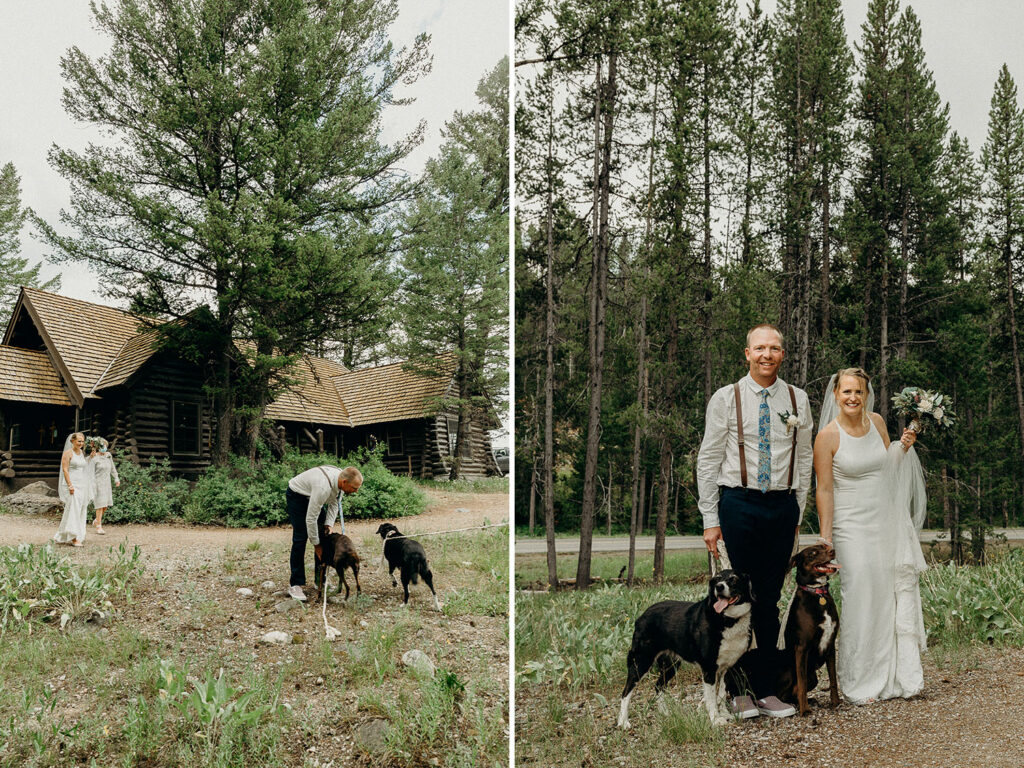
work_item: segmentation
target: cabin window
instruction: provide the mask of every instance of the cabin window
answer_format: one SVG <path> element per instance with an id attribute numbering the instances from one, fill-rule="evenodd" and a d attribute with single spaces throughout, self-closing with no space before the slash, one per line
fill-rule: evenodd
<path id="1" fill-rule="evenodd" d="M 9 431 L 8 436 L 9 443 L 8 450 L 12 450 L 15 448 L 20 447 L 21 443 L 21 431 L 20 424 L 12 424 Z"/>
<path id="2" fill-rule="evenodd" d="M 457 441 L 458 421 L 458 417 L 447 417 L 446 419 L 447 423 L 449 454 L 455 456 Z"/>
<path id="3" fill-rule="evenodd" d="M 394 431 L 388 430 L 387 435 L 388 456 L 397 456 L 404 455 L 404 441 L 402 431 Z"/>
<path id="4" fill-rule="evenodd" d="M 199 455 L 200 447 L 201 405 L 197 402 L 172 401 L 172 441 L 171 452 L 176 455 Z"/>

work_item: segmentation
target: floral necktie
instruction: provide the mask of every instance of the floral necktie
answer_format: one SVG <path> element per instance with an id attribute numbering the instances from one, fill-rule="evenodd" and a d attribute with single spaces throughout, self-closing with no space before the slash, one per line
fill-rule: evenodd
<path id="1" fill-rule="evenodd" d="M 767 403 L 768 389 L 763 389 L 758 393 L 762 396 L 762 401 L 759 407 L 758 434 L 759 440 L 758 447 L 759 451 L 758 470 L 758 488 L 763 492 L 767 492 L 770 486 L 771 474 L 770 418 L 770 411 Z"/>

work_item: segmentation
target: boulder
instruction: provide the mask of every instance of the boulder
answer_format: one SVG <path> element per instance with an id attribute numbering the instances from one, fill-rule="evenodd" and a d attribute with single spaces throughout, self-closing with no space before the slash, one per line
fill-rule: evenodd
<path id="1" fill-rule="evenodd" d="M 252 597 L 254 594 L 253 590 L 248 588 L 240 588 L 236 590 L 236 594 L 237 594 L 243 597 Z"/>
<path id="2" fill-rule="evenodd" d="M 36 481 L 25 486 L 17 492 L 47 496 L 57 498 L 58 494 L 57 490 L 51 487 L 44 481 Z"/>
<path id="3" fill-rule="evenodd" d="M 9 512 L 16 514 L 39 515 L 59 514 L 63 512 L 64 506 L 60 499 L 51 496 L 20 491 L 3 497 L 0 502 Z"/>

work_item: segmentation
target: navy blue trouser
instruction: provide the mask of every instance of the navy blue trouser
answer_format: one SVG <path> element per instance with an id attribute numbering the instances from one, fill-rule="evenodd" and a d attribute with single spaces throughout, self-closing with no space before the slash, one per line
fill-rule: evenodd
<path id="1" fill-rule="evenodd" d="M 308 537 L 306 518 L 309 502 L 309 497 L 295 492 L 289 487 L 286 491 L 287 512 L 293 528 L 292 544 L 290 556 L 290 585 L 305 585 L 305 554 Z M 318 531 L 321 531 L 326 519 L 326 505 L 321 510 L 317 521 Z M 320 563 L 318 557 L 314 556 L 315 568 L 319 567 Z"/>
<path id="2" fill-rule="evenodd" d="M 744 655 L 736 666 L 746 675 L 750 688 L 758 699 L 776 694 L 781 658 L 777 643 L 780 626 L 778 603 L 790 561 L 799 511 L 795 494 L 789 491 L 772 491 L 764 493 L 756 489 L 720 488 L 719 515 L 724 542 L 733 569 L 748 574 L 751 578 L 755 599 L 751 617 L 758 648 Z M 731 694 L 743 693 L 742 684 L 735 674 L 729 674 L 727 684 Z"/>

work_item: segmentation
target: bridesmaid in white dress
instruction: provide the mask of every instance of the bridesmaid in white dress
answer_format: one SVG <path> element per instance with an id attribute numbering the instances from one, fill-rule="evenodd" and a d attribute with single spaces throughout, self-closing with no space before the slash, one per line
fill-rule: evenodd
<path id="1" fill-rule="evenodd" d="M 881 415 L 871 412 L 870 378 L 862 369 L 844 369 L 835 376 L 832 392 L 826 394 L 821 428 L 814 444 L 814 464 L 817 480 L 816 499 L 822 538 L 834 545 L 841 570 L 842 608 L 837 648 L 840 691 L 847 700 L 858 705 L 895 697 L 910 697 L 920 692 L 924 684 L 919 652 L 924 640 L 916 569 L 897 569 L 897 560 L 912 557 L 902 552 L 909 529 L 918 559 L 922 558 L 906 506 L 896 502 L 892 466 L 903 458 L 888 454 L 889 440 Z M 903 453 L 910 449 L 917 435 L 908 428 L 901 438 Z M 909 590 L 897 576 L 897 571 L 912 573 Z"/>
<path id="2" fill-rule="evenodd" d="M 65 449 L 62 455 L 58 486 L 59 496 L 64 505 L 64 511 L 58 530 L 52 539 L 58 543 L 67 543 L 77 547 L 83 546 L 86 530 L 86 517 L 88 505 L 91 499 L 91 486 L 90 467 L 83 449 L 85 441 L 84 434 L 76 432 L 69 437 L 65 444 Z"/>
<path id="3" fill-rule="evenodd" d="M 101 535 L 105 533 L 102 526 L 103 513 L 112 505 L 112 497 L 111 476 L 116 486 L 120 485 L 119 477 L 111 455 L 108 450 L 108 442 L 100 437 L 97 449 L 89 459 L 93 470 L 93 503 L 95 510 L 94 528 L 97 534 Z"/>

